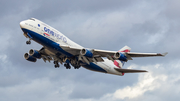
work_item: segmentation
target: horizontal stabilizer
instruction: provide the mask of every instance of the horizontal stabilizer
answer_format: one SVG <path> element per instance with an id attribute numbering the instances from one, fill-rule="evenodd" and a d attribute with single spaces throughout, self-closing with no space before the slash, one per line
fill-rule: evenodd
<path id="1" fill-rule="evenodd" d="M 145 70 L 140 70 L 128 69 L 115 68 L 114 69 L 116 70 L 123 73 L 133 73 L 144 72 L 148 72 Z"/>
<path id="2" fill-rule="evenodd" d="M 131 52 L 127 52 L 126 54 L 131 57 L 147 57 L 160 56 L 164 56 L 168 54 L 167 52 L 162 54 L 160 53 L 141 53 Z"/>

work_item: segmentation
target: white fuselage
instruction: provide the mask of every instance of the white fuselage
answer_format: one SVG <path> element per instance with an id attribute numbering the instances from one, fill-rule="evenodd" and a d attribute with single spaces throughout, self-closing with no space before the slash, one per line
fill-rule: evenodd
<path id="1" fill-rule="evenodd" d="M 36 19 L 30 19 L 28 20 L 27 20 L 20 22 L 20 26 L 25 33 L 24 34 L 28 39 L 28 37 L 32 37 L 31 39 L 37 42 L 45 47 L 47 47 L 52 52 L 50 52 L 51 54 L 55 53 L 60 52 L 65 55 L 69 55 L 67 56 L 73 55 L 69 53 L 64 51 L 65 50 L 60 51 L 56 51 L 56 47 L 53 47 L 54 42 L 55 43 L 59 45 L 59 47 L 64 45 L 67 46 L 75 47 L 83 49 L 85 47 L 83 47 L 72 41 L 60 32 L 57 30 L 42 22 Z M 111 60 L 105 59 L 104 58 L 104 62 L 99 62 L 95 63 L 95 62 L 90 63 L 90 65 L 87 64 L 82 66 L 87 69 L 89 69 L 95 71 L 106 73 L 118 75 L 123 75 L 122 73 L 115 70 L 114 68 L 118 68 L 118 67 L 114 65 L 114 64 Z M 122 64 L 120 61 L 119 64 L 122 68 Z M 29 36 L 27 34 L 28 32 Z"/>

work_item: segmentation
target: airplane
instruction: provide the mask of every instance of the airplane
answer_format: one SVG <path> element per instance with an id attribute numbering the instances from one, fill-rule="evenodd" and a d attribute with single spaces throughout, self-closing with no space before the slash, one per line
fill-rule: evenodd
<path id="1" fill-rule="evenodd" d="M 55 69 L 60 67 L 59 63 L 60 63 L 66 67 L 66 69 L 70 69 L 72 65 L 75 69 L 79 69 L 81 66 L 87 69 L 98 72 L 112 74 L 122 76 L 126 73 L 131 73 L 148 72 L 145 70 L 123 69 L 124 63 L 130 60 L 135 57 L 143 57 L 160 56 L 164 56 L 168 53 L 159 54 L 161 53 L 144 53 L 130 52 L 131 48 L 127 46 L 125 46 L 118 51 L 111 51 L 96 49 L 85 48 L 76 43 L 72 41 L 60 32 L 52 27 L 39 20 L 34 18 L 29 18 L 31 19 L 25 20 L 20 22 L 20 26 L 22 30 L 25 37 L 29 39 L 26 43 L 27 45 L 31 44 L 31 40 L 32 40 L 42 45 L 43 47 L 39 50 L 30 49 L 29 52 L 24 54 L 24 58 L 29 61 L 32 62 L 36 62 L 38 58 L 39 59 L 43 59 L 45 61 L 43 62 L 50 61 L 48 62 L 53 61 Z"/>

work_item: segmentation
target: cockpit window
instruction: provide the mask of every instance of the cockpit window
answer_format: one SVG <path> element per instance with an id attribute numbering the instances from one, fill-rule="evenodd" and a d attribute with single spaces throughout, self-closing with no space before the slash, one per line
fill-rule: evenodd
<path id="1" fill-rule="evenodd" d="M 32 18 L 28 19 L 31 20 L 35 21 L 36 20 Z"/>

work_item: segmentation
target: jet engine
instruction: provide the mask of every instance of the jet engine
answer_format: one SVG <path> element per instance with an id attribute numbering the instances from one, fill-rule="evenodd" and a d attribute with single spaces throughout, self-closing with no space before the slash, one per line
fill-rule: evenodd
<path id="1" fill-rule="evenodd" d="M 81 53 L 81 55 L 91 58 L 93 57 L 93 53 L 87 49 L 82 49 L 80 53 Z"/>
<path id="2" fill-rule="evenodd" d="M 24 56 L 25 59 L 32 62 L 36 62 L 37 59 L 33 57 L 27 53 L 25 53 Z"/>
<path id="3" fill-rule="evenodd" d="M 41 55 L 38 51 L 31 49 L 29 52 L 30 55 L 36 58 L 40 59 L 41 57 Z"/>
<path id="4" fill-rule="evenodd" d="M 120 52 L 118 52 L 114 54 L 114 56 L 117 60 L 118 59 L 122 61 L 127 61 L 127 57 L 122 53 Z"/>

